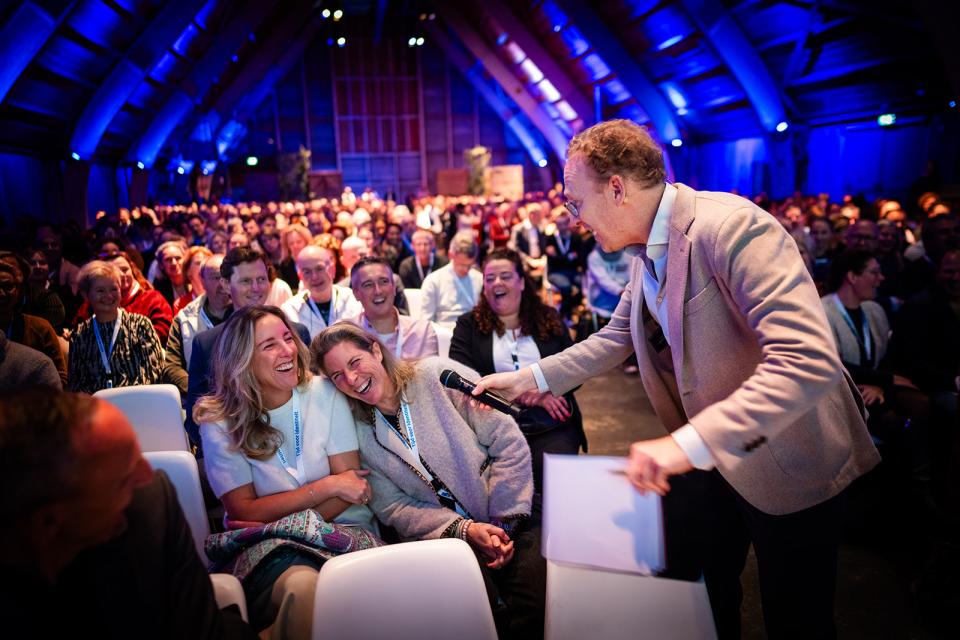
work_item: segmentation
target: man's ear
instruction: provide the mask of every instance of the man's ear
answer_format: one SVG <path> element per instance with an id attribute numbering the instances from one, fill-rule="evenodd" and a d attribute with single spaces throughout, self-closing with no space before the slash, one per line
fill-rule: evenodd
<path id="1" fill-rule="evenodd" d="M 608 180 L 608 185 L 612 190 L 613 197 L 616 204 L 622 204 L 626 201 L 625 184 L 621 176 L 615 174 Z"/>

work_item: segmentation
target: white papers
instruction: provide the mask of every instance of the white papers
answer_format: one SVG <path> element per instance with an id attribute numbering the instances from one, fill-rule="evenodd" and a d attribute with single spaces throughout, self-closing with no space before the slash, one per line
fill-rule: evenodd
<path id="1" fill-rule="evenodd" d="M 657 494 L 641 495 L 629 482 L 623 472 L 627 458 L 595 456 L 544 455 L 544 488 L 542 553 L 548 560 L 605 569 L 650 575 L 663 568 L 665 563 L 661 503 Z"/>

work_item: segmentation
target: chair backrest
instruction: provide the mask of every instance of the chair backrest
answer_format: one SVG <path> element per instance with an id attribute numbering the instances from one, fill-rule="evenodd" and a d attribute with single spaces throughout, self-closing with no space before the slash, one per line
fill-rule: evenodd
<path id="1" fill-rule="evenodd" d="M 189 444 L 183 423 L 180 394 L 175 385 L 163 384 L 124 387 L 97 391 L 95 396 L 112 404 L 121 410 L 131 423 L 136 434 L 142 451 L 189 451 Z"/>
<path id="2" fill-rule="evenodd" d="M 453 332 L 451 328 L 435 323 L 432 323 L 438 338 L 439 356 L 444 358 L 448 358 L 452 339 Z"/>
<path id="3" fill-rule="evenodd" d="M 325 562 L 317 580 L 313 625 L 313 638 L 349 638 L 354 639 L 409 638 L 475 640 L 496 640 L 496 631 L 485 588 L 476 557 L 464 541 L 449 538 L 398 544 L 341 555 Z"/>
<path id="4" fill-rule="evenodd" d="M 422 317 L 422 298 L 423 300 L 422 290 L 418 288 L 405 288 L 403 293 L 407 301 L 409 316 L 414 319 Z"/>
<path id="5" fill-rule="evenodd" d="M 177 492 L 178 499 L 188 522 L 198 553 L 205 564 L 210 564 L 204 550 L 204 542 L 210 534 L 209 522 L 203 498 L 196 458 L 190 453 L 185 451 L 153 451 L 143 455 L 155 470 L 164 470 Z"/>

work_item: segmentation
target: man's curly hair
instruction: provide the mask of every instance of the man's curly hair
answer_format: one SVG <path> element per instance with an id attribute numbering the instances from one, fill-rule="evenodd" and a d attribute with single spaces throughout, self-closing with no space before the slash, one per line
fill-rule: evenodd
<path id="1" fill-rule="evenodd" d="M 646 188 L 664 181 L 666 175 L 662 151 L 658 144 L 654 141 L 646 129 L 629 120 L 623 119 L 616 119 L 599 123 L 577 134 L 570 142 L 568 148 L 568 159 L 578 155 L 583 156 L 588 166 L 600 182 L 606 182 L 612 175 L 619 175 L 639 181 Z"/>

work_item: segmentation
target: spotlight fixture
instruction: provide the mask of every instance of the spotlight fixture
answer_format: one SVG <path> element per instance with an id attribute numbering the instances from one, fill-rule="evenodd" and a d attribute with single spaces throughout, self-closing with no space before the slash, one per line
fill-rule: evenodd
<path id="1" fill-rule="evenodd" d="M 334 21 L 339 21 L 343 16 L 343 11 L 339 9 L 338 9 L 333 12 L 333 17 Z"/>
<path id="2" fill-rule="evenodd" d="M 258 164 L 258 158 L 255 156 L 248 156 L 246 159 L 246 164 L 249 166 L 257 166 Z"/>
<path id="3" fill-rule="evenodd" d="M 416 40 L 417 47 L 418 46 L 422 46 L 424 43 L 424 38 L 422 37 L 418 37 Z"/>
<path id="4" fill-rule="evenodd" d="M 181 175 L 184 175 L 185 171 L 183 167 L 182 166 L 178 166 L 180 167 L 177 167 L 177 173 Z"/>
<path id="5" fill-rule="evenodd" d="M 671 145 L 674 147 L 678 147 L 677 148 L 682 146 L 683 142 L 680 138 L 676 138 L 671 141 Z"/>
<path id="6" fill-rule="evenodd" d="M 955 100 L 951 100 L 948 102 L 948 106 L 951 108 L 956 108 L 957 106 L 957 101 Z"/>
<path id="7" fill-rule="evenodd" d="M 411 37 L 408 41 L 408 46 L 411 47 L 415 46 L 416 44 L 417 39 L 415 37 Z"/>
<path id="8" fill-rule="evenodd" d="M 321 13 L 322 17 L 326 19 L 330 17 L 332 12 L 328 9 L 324 9 Z"/>
<path id="9" fill-rule="evenodd" d="M 882 114 L 877 118 L 877 122 L 879 126 L 890 126 L 896 123 L 896 115 L 892 113 L 885 113 L 887 114 Z"/>
<path id="10" fill-rule="evenodd" d="M 781 133 L 787 130 L 789 125 L 786 121 L 780 121 L 776 126 L 776 131 Z"/>
<path id="11" fill-rule="evenodd" d="M 78 153 L 74 152 L 71 153 L 71 158 L 76 161 L 78 161 L 80 160 L 80 156 Z"/>
<path id="12" fill-rule="evenodd" d="M 346 42 L 346 38 L 341 36 L 337 40 L 337 45 L 341 48 L 345 46 Z"/>
<path id="13" fill-rule="evenodd" d="M 543 158 L 538 161 L 538 166 L 542 168 L 546 167 L 548 163 L 547 158 Z"/>
<path id="14" fill-rule="evenodd" d="M 143 170 L 145 167 L 144 163 L 140 161 L 139 160 L 136 164 L 137 168 L 141 170 Z"/>

